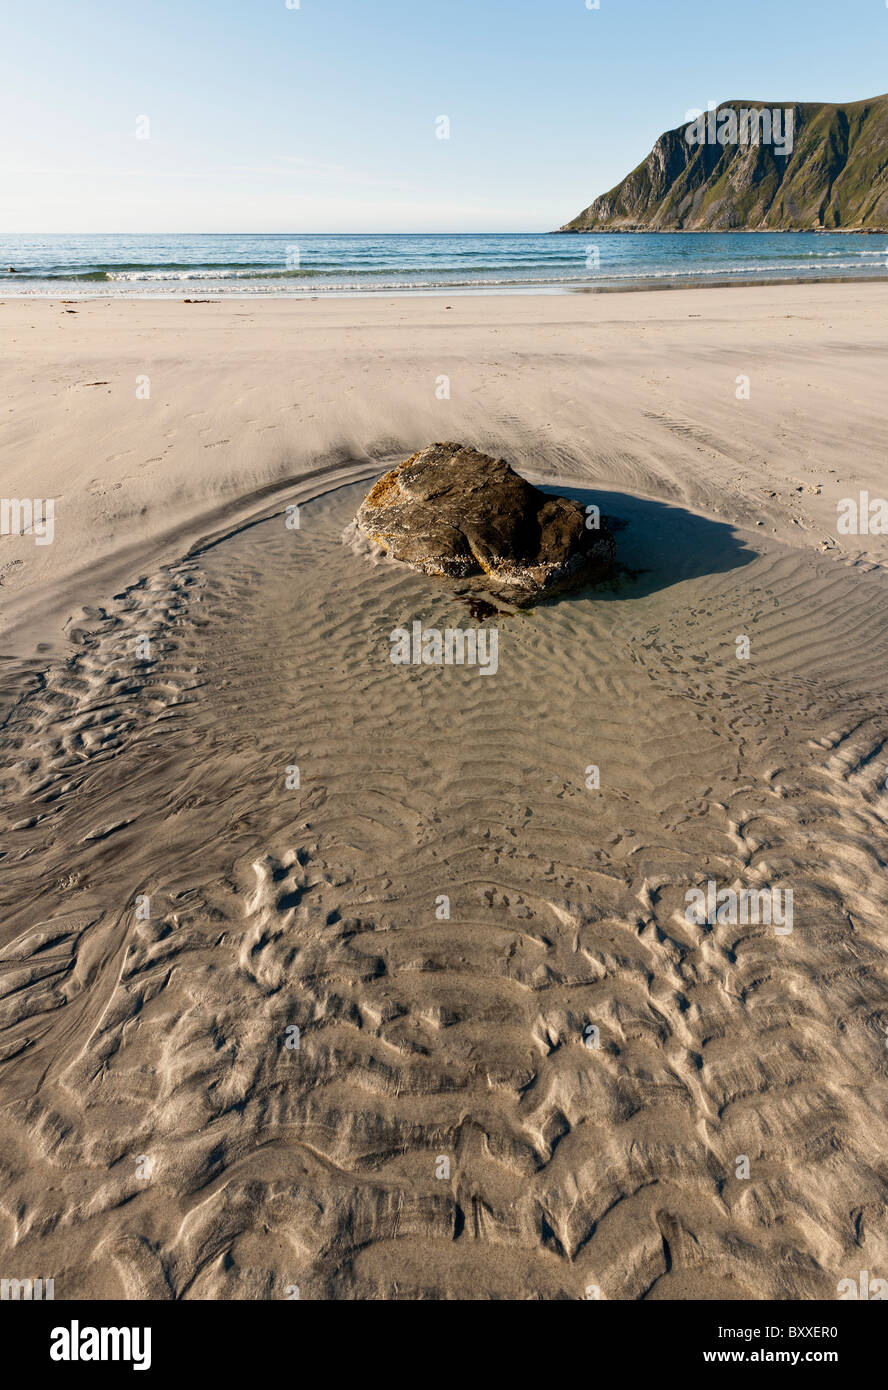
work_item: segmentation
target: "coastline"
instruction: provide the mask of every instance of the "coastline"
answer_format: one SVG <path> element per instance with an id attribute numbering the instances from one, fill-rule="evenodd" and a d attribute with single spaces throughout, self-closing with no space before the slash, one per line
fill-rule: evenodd
<path id="1" fill-rule="evenodd" d="M 888 283 L 888 274 L 848 275 L 800 275 L 734 278 L 723 272 L 713 271 L 711 279 L 701 275 L 628 278 L 622 283 L 596 284 L 581 280 L 575 282 L 555 281 L 510 282 L 506 284 L 451 284 L 426 287 L 419 285 L 394 289 L 387 286 L 360 289 L 344 288 L 237 291 L 228 289 L 214 292 L 212 285 L 198 283 L 189 297 L 181 297 L 182 286 L 169 290 L 122 291 L 118 294 L 79 289 L 76 282 L 66 282 L 65 289 L 10 293 L 1 284 L 0 306 L 5 300 L 114 303 L 127 302 L 216 303 L 237 302 L 353 300 L 465 297 L 551 296 L 584 293 L 640 293 L 670 290 L 776 287 L 834 284 L 858 285 Z"/>
<path id="2" fill-rule="evenodd" d="M 813 236 L 834 235 L 888 235 L 888 227 L 883 229 L 871 227 L 800 227 L 796 228 L 784 227 L 692 228 L 679 227 L 670 228 L 637 226 L 627 227 L 601 227 L 581 228 L 565 226 L 553 230 L 550 235 L 643 235 L 709 235 L 713 236 L 736 235 L 809 235 Z"/>
<path id="3" fill-rule="evenodd" d="M 637 293 L 645 291 L 676 290 L 739 289 L 836 284 L 851 284 L 888 283 L 888 274 L 883 275 L 847 276 L 814 275 L 807 277 L 791 277 L 724 279 L 703 280 L 696 278 L 691 281 L 677 281 L 668 283 L 621 285 L 578 287 L 573 292 L 584 293 Z"/>

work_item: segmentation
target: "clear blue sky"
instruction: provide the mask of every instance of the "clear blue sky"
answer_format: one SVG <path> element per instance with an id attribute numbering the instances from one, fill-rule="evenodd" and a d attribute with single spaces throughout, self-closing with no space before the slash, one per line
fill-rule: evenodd
<path id="1" fill-rule="evenodd" d="M 549 230 L 572 216 L 636 165 L 662 131 L 679 124 L 688 109 L 734 97 L 774 103 L 790 100 L 854 100 L 888 91 L 888 8 L 883 0 L 603 0 L 595 12 L 582 0 L 303 0 L 296 10 L 277 0 L 34 0 L 5 7 L 0 31 L 0 232 Z M 451 121 L 451 140 L 435 139 L 435 119 L 445 114 Z M 150 119 L 150 140 L 136 140 L 137 117 Z"/>

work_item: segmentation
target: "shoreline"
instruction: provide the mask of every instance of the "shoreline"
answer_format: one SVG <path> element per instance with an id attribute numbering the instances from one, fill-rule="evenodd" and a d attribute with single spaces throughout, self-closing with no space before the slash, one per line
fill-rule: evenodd
<path id="1" fill-rule="evenodd" d="M 696 290 L 735 288 L 759 288 L 835 284 L 854 285 L 888 283 L 888 273 L 864 275 L 828 275 L 756 277 L 737 279 L 730 277 L 706 279 L 699 277 L 640 280 L 629 280 L 624 284 L 597 285 L 586 282 L 531 282 L 467 286 L 463 285 L 366 289 L 339 289 L 254 292 L 232 290 L 221 292 L 201 287 L 186 297 L 180 293 L 188 284 L 183 281 L 176 291 L 110 294 L 71 289 L 55 292 L 9 293 L 1 282 L 0 307 L 8 300 L 18 302 L 149 303 L 224 303 L 228 301 L 247 303 L 301 301 L 398 299 L 456 297 L 465 298 L 539 295 L 543 297 L 578 294 L 639 293 L 667 290 Z"/>
<path id="2" fill-rule="evenodd" d="M 693 281 L 620 286 L 606 286 L 577 289 L 577 293 L 636 293 L 646 291 L 676 290 L 737 289 L 837 284 L 888 283 L 888 273 L 883 275 L 845 276 L 813 275 L 809 277 L 777 277 L 766 279 L 756 278 L 734 279 L 729 278 L 704 281 L 697 279 Z"/>

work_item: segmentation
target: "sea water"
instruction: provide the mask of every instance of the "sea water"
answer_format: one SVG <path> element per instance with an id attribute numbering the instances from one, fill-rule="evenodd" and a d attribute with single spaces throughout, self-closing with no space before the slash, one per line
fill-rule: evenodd
<path id="1" fill-rule="evenodd" d="M 582 289 L 604 289 L 827 278 L 876 278 L 888 272 L 888 236 L 850 233 L 428 234 L 321 235 L 293 233 L 271 234 L 81 235 L 20 235 L 0 237 L 0 295 L 171 297 L 360 295 L 374 293 L 424 293 L 553 292 Z"/>

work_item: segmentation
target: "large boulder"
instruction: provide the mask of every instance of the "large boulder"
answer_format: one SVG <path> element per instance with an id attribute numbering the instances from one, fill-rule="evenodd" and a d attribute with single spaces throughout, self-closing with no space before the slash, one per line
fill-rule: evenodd
<path id="1" fill-rule="evenodd" d="M 604 579 L 614 566 L 615 541 L 605 523 L 586 525 L 594 519 L 578 501 L 543 493 L 517 474 L 504 459 L 497 460 L 457 443 L 438 443 L 412 456 L 378 481 L 360 507 L 356 519 L 359 531 L 390 555 L 424 573 L 460 580 L 482 577 L 486 588 L 523 607 L 570 585 Z"/>

